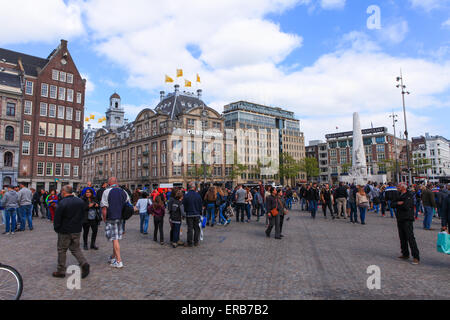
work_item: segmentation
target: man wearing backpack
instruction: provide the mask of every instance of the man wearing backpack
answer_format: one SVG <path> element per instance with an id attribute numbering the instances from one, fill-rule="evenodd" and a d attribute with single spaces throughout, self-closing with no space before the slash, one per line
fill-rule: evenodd
<path id="1" fill-rule="evenodd" d="M 111 177 L 108 181 L 109 188 L 103 192 L 101 204 L 103 219 L 105 222 L 105 233 L 108 240 L 113 242 L 113 254 L 109 260 L 110 266 L 116 268 L 122 268 L 123 264 L 120 253 L 120 246 L 118 241 L 122 239 L 123 229 L 123 222 L 122 213 L 123 209 L 130 201 L 130 197 L 123 189 L 119 187 L 116 177 Z"/>

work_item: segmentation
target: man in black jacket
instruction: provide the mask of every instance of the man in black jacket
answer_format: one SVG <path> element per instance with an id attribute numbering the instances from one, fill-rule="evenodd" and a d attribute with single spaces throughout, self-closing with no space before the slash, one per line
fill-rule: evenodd
<path id="1" fill-rule="evenodd" d="M 399 233 L 402 255 L 398 258 L 405 260 L 409 260 L 409 251 L 408 244 L 410 248 L 413 258 L 414 258 L 412 264 L 416 265 L 419 264 L 420 259 L 419 252 L 414 235 L 413 228 L 413 223 L 415 219 L 414 214 L 414 205 L 413 194 L 407 190 L 406 184 L 402 183 L 398 185 L 398 190 L 400 194 L 397 199 L 392 202 L 392 207 L 397 209 L 397 224 Z"/>
<path id="2" fill-rule="evenodd" d="M 54 229 L 58 234 L 58 240 L 57 244 L 58 254 L 58 264 L 57 271 L 53 273 L 53 277 L 64 278 L 66 269 L 66 253 L 68 248 L 77 260 L 82 269 L 82 278 L 86 278 L 89 273 L 89 265 L 82 253 L 80 247 L 80 236 L 85 212 L 85 205 L 84 201 L 78 198 L 74 197 L 72 187 L 69 185 L 65 185 L 62 190 L 62 195 L 63 199 L 58 203 L 54 218 Z"/>
<path id="3" fill-rule="evenodd" d="M 450 233 L 450 184 L 447 185 L 447 190 L 449 191 L 447 197 L 443 199 L 442 208 L 442 213 L 441 217 L 442 221 L 442 227 L 441 231 L 448 231 L 446 232 Z"/>

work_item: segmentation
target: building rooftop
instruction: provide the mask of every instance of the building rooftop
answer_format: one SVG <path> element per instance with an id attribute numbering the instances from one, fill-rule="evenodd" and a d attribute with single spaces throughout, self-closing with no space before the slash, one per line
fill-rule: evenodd
<path id="1" fill-rule="evenodd" d="M 4 61 L 13 64 L 17 64 L 20 57 L 24 68 L 25 74 L 32 76 L 38 76 L 38 69 L 43 69 L 50 60 L 29 55 L 22 53 L 0 48 L 0 60 L 4 59 Z"/>
<path id="2" fill-rule="evenodd" d="M 0 72 L 0 85 L 2 85 L 17 88 L 21 88 L 21 83 L 20 76 L 16 74 L 7 73 L 5 72 Z"/>
<path id="3" fill-rule="evenodd" d="M 294 116 L 294 112 L 288 111 L 278 107 L 272 107 L 258 104 L 245 101 L 237 101 L 239 102 L 234 102 L 224 106 L 224 114 L 235 111 L 240 110 L 254 112 L 271 116 L 284 118 L 293 120 L 298 121 Z"/>
<path id="4" fill-rule="evenodd" d="M 175 91 L 175 93 L 170 93 L 163 97 L 162 99 L 155 108 L 155 111 L 164 114 L 169 115 L 170 119 L 173 119 L 187 110 L 192 109 L 198 107 L 207 107 L 205 103 L 201 100 L 195 94 L 187 92 L 181 92 Z"/>

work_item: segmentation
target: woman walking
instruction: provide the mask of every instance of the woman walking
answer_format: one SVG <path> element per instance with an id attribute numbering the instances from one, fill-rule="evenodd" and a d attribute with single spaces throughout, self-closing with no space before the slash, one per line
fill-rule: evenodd
<path id="1" fill-rule="evenodd" d="M 157 195 L 153 203 L 150 207 L 149 214 L 153 215 L 154 221 L 154 235 L 153 239 L 156 243 L 157 241 L 157 237 L 158 231 L 159 229 L 160 239 L 160 244 L 164 246 L 164 240 L 163 225 L 165 212 L 165 208 L 164 203 L 161 196 Z"/>
<path id="2" fill-rule="evenodd" d="M 269 219 L 269 223 L 268 227 L 265 232 L 267 237 L 270 237 L 271 231 L 275 225 L 275 239 L 281 239 L 280 217 L 280 213 L 283 209 L 281 202 L 277 196 L 277 190 L 273 186 L 270 190 L 271 194 L 267 199 L 267 212 Z"/>
<path id="3" fill-rule="evenodd" d="M 369 207 L 369 201 L 366 193 L 365 192 L 363 187 L 361 186 L 359 186 L 359 190 L 357 194 L 356 195 L 356 203 L 360 213 L 361 223 L 363 225 L 365 225 L 365 219 L 366 211 Z"/>
<path id="4" fill-rule="evenodd" d="M 99 209 L 99 205 L 91 189 L 87 189 L 82 199 L 84 200 L 85 204 L 85 213 L 82 228 L 83 226 L 83 234 L 84 250 L 88 250 L 88 238 L 89 230 L 92 229 L 92 233 L 90 247 L 91 249 L 98 250 L 98 248 L 95 244 L 98 230 L 98 226 L 101 220 Z"/>
<path id="5" fill-rule="evenodd" d="M 58 198 L 56 194 L 56 191 L 52 189 L 50 192 L 50 194 L 47 199 L 47 201 L 50 213 L 50 217 L 52 222 L 54 221 L 54 217 L 58 200 Z"/>
<path id="6" fill-rule="evenodd" d="M 246 205 L 247 219 L 246 221 L 247 223 L 250 222 L 251 216 L 251 205 L 253 198 L 252 194 L 251 193 L 249 188 L 247 187 L 245 188 L 246 192 L 245 205 Z"/>
<path id="7" fill-rule="evenodd" d="M 216 206 L 217 194 L 215 188 L 216 187 L 209 187 L 209 188 L 205 195 L 204 200 L 206 205 L 207 217 L 207 226 L 209 226 L 211 220 L 211 227 L 215 226 L 214 225 L 215 219 L 215 210 Z"/>
<path id="8" fill-rule="evenodd" d="M 219 187 L 218 191 L 222 199 L 222 203 L 219 208 L 219 223 L 222 225 L 226 225 L 230 223 L 231 219 L 227 220 L 223 214 L 229 204 L 229 198 L 227 189 L 224 187 L 220 188 Z"/>
<path id="9" fill-rule="evenodd" d="M 183 246 L 184 242 L 180 241 L 180 231 L 182 220 L 183 215 L 184 217 L 184 209 L 182 204 L 183 194 L 181 190 L 175 190 L 172 192 L 172 196 L 168 202 L 169 221 L 171 226 L 170 235 L 171 243 L 173 248 L 176 248 L 178 246 Z"/>
<path id="10" fill-rule="evenodd" d="M 148 230 L 149 218 L 148 208 L 152 205 L 152 201 L 151 200 L 146 192 L 142 192 L 140 195 L 140 199 L 138 199 L 136 205 L 136 209 L 138 210 L 140 217 L 140 233 L 146 235 L 148 234 Z"/>

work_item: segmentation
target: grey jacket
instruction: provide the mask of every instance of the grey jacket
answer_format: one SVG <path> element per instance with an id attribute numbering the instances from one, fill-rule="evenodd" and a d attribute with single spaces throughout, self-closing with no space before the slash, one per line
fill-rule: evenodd
<path id="1" fill-rule="evenodd" d="M 18 193 L 18 198 L 19 206 L 24 206 L 33 204 L 32 203 L 32 198 L 33 196 L 31 190 L 28 190 L 30 189 L 23 187 L 25 188 L 20 189 Z"/>
<path id="2" fill-rule="evenodd" d="M 238 189 L 236 192 L 236 203 L 243 204 L 245 204 L 245 200 L 247 192 L 243 189 Z"/>
<path id="3" fill-rule="evenodd" d="M 18 208 L 19 207 L 18 202 L 18 194 L 16 191 L 12 190 L 10 190 L 5 193 L 2 199 L 2 206 L 6 209 L 14 208 Z"/>

